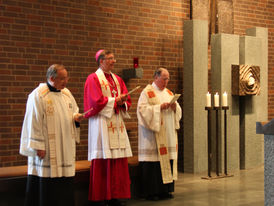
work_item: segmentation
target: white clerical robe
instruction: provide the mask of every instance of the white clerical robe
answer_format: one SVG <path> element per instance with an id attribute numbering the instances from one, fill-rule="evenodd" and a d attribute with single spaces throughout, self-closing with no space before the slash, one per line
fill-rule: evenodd
<path id="1" fill-rule="evenodd" d="M 80 133 L 79 128 L 76 128 L 74 119 L 74 115 L 79 112 L 79 109 L 74 98 L 68 89 L 62 89 L 61 92 L 51 92 L 45 83 L 41 83 L 36 89 L 32 91 L 28 98 L 25 116 L 22 128 L 21 137 L 20 154 L 28 156 L 28 174 L 43 177 L 69 177 L 75 175 L 75 158 L 76 152 L 75 143 L 80 141 Z M 37 150 L 45 150 L 47 155 L 42 159 L 39 158 L 36 153 Z"/>
<path id="2" fill-rule="evenodd" d="M 139 161 L 159 161 L 156 141 L 154 132 L 159 132 L 161 124 L 161 116 L 164 120 L 165 124 L 165 135 L 167 139 L 168 147 L 169 158 L 174 160 L 177 159 L 177 151 L 178 145 L 177 136 L 177 132 L 176 130 L 180 128 L 179 122 L 181 118 L 182 114 L 181 108 L 176 101 L 176 113 L 170 108 L 166 110 L 160 111 L 160 104 L 153 105 L 149 104 L 148 96 L 146 95 L 144 89 L 141 94 L 139 99 L 137 108 L 138 126 L 138 139 L 139 147 L 138 155 Z M 156 95 L 162 105 L 162 103 L 170 102 L 173 96 L 168 89 L 160 90 L 153 82 L 152 86 Z"/>
<path id="3" fill-rule="evenodd" d="M 94 159 L 112 159 L 123 158 L 132 156 L 132 153 L 129 140 L 123 118 L 128 118 L 129 116 L 127 112 L 128 108 L 127 103 L 125 103 L 125 111 L 119 109 L 119 113 L 115 113 L 115 97 L 112 96 L 111 87 L 106 78 L 103 71 L 99 68 L 96 73 L 90 74 L 86 81 L 85 86 L 84 103 L 87 111 L 91 107 L 93 107 L 92 115 L 88 115 L 89 119 L 88 130 L 88 160 L 90 161 Z M 127 93 L 126 87 L 122 79 L 118 76 L 112 73 L 111 74 L 114 81 L 119 94 L 123 94 Z M 118 141 L 116 147 L 111 147 L 111 139 L 114 138 L 113 132 L 116 132 L 119 140 Z M 101 110 L 97 109 L 102 107 L 103 104 L 103 108 Z M 121 144 L 121 140 L 123 140 L 123 144 Z M 113 122 L 109 122 L 110 119 Z"/>

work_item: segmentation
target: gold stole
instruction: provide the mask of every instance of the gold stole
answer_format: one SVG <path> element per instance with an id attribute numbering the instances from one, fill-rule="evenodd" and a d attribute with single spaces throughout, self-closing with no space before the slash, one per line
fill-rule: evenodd
<path id="1" fill-rule="evenodd" d="M 45 103 L 46 109 L 47 127 L 49 146 L 49 159 L 50 163 L 51 177 L 55 177 L 58 176 L 57 161 L 56 154 L 56 150 L 55 131 L 55 127 L 54 108 L 52 99 L 50 99 L 48 95 L 50 91 L 47 85 L 44 85 L 39 91 L 39 92 L 43 99 Z"/>
<path id="2" fill-rule="evenodd" d="M 44 85 L 39 91 L 39 92 L 45 103 L 46 107 L 46 108 L 47 127 L 49 146 L 49 159 L 50 163 L 51 177 L 55 177 L 59 176 L 58 173 L 57 161 L 56 152 L 56 142 L 55 127 L 54 108 L 53 101 L 48 95 L 50 91 L 47 85 Z M 75 127 L 74 121 L 72 130 L 73 138 L 76 134 L 75 133 L 76 128 Z M 61 94 L 64 94 L 70 97 L 70 96 L 64 89 L 60 91 L 63 93 Z M 73 114 L 70 115 L 73 116 Z M 68 105 L 63 105 L 66 106 Z"/>
<path id="3" fill-rule="evenodd" d="M 160 164 L 162 176 L 163 184 L 172 183 L 174 179 L 175 181 L 177 178 L 177 160 L 176 158 L 173 162 L 173 175 L 172 175 L 168 150 L 168 144 L 167 142 L 165 125 L 166 125 L 165 121 L 161 114 L 161 122 L 160 131 L 158 132 L 154 132 L 156 139 L 158 154 L 160 160 Z M 161 104 L 155 93 L 152 85 L 147 85 L 145 89 L 144 89 L 146 94 L 148 98 L 148 101 L 150 105 L 157 105 Z M 173 95 L 170 91 L 169 94 Z"/>
<path id="4" fill-rule="evenodd" d="M 121 116 L 120 111 L 118 115 L 112 115 L 111 118 L 106 118 L 108 130 L 109 137 L 109 141 L 110 149 L 126 148 L 126 142 L 125 127 L 124 123 Z M 109 83 L 105 76 L 103 70 L 99 69 L 95 72 L 99 80 L 101 87 L 102 92 L 105 97 L 112 97 Z M 117 87 L 118 93 L 118 97 L 121 93 L 121 90 L 120 85 L 117 79 L 114 74 L 110 73 Z"/>
<path id="5" fill-rule="evenodd" d="M 57 157 L 56 156 L 56 142 L 55 127 L 54 108 L 53 101 L 48 95 L 50 91 L 47 85 L 45 84 L 44 86 L 39 89 L 39 95 L 42 97 L 45 104 L 46 109 L 47 129 L 49 145 L 49 157 L 50 165 L 51 177 L 58 177 Z M 73 139 L 77 134 L 76 133 L 76 128 L 73 119 L 72 135 Z M 69 97 L 71 97 L 69 93 L 65 90 L 67 89 L 63 89 L 62 91 L 61 89 L 61 93 Z M 75 153 L 75 148 L 72 148 L 74 153 Z M 71 118 L 73 115 L 73 113 L 71 113 Z M 70 106 L 72 106 L 73 105 L 68 105 Z M 63 105 L 66 106 L 68 106 L 67 105 Z"/>

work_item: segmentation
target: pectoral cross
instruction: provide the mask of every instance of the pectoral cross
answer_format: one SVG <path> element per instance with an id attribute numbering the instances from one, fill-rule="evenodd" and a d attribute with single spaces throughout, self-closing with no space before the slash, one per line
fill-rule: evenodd
<path id="1" fill-rule="evenodd" d="M 113 92 L 114 97 L 116 97 L 117 92 L 113 89 L 112 94 Z"/>

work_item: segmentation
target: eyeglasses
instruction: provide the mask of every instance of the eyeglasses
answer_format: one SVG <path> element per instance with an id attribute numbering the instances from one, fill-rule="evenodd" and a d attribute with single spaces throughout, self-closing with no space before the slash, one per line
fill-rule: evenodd
<path id="1" fill-rule="evenodd" d="M 107 58 L 103 58 L 106 60 L 115 60 L 113 61 L 117 60 L 113 57 L 109 57 Z"/>

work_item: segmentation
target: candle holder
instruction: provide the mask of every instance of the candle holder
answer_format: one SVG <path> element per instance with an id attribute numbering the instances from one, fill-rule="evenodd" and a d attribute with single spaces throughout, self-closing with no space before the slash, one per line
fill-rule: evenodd
<path id="1" fill-rule="evenodd" d="M 211 145 L 211 116 L 213 108 L 214 107 L 210 107 L 206 106 L 205 109 L 208 113 L 207 117 L 208 127 L 207 129 L 208 133 L 207 138 L 208 136 L 208 177 L 211 178 L 211 166 L 212 160 Z"/>
<path id="2" fill-rule="evenodd" d="M 219 176 L 219 110 L 223 109 L 219 106 L 218 107 L 214 106 L 214 110 L 216 110 L 216 176 Z"/>
<path id="3" fill-rule="evenodd" d="M 138 57 L 134 57 L 133 60 L 133 68 L 135 68 L 135 69 L 139 67 L 139 61 Z"/>
<path id="4" fill-rule="evenodd" d="M 227 170 L 227 110 L 230 108 L 227 106 L 221 106 L 207 107 L 206 105 L 205 110 L 209 111 L 208 112 L 208 116 L 207 120 L 208 124 L 208 176 L 206 177 L 202 177 L 202 179 L 215 179 L 227 177 L 231 177 L 234 175 L 228 175 Z M 224 110 L 224 175 L 220 175 L 219 172 L 219 109 L 220 111 Z M 216 132 L 216 176 L 214 177 L 211 176 L 212 155 L 211 146 L 211 123 L 212 111 L 215 110 L 216 112 L 216 126 L 215 124 Z"/>
<path id="5" fill-rule="evenodd" d="M 227 168 L 227 110 L 229 110 L 229 107 L 228 106 L 224 106 L 223 105 L 222 110 L 224 110 L 224 175 L 227 177 L 231 177 L 234 175 L 228 175 Z"/>
<path id="6" fill-rule="evenodd" d="M 227 106 L 223 106 L 222 108 L 224 111 L 224 172 L 226 176 L 227 174 L 227 110 L 230 108 Z"/>

